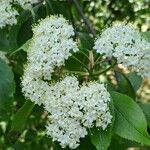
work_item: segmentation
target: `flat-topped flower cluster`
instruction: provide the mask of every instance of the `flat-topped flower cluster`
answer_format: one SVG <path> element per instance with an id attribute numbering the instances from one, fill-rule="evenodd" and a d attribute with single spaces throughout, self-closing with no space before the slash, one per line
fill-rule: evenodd
<path id="1" fill-rule="evenodd" d="M 150 77 L 150 64 L 148 59 L 150 58 L 150 43 L 143 38 L 140 33 L 131 26 L 127 25 L 117 25 L 119 26 L 115 26 L 108 28 L 102 32 L 101 36 L 95 41 L 95 45 L 94 48 L 97 52 L 98 53 L 103 54 L 107 57 L 115 57 L 117 60 L 118 64 L 121 64 L 126 67 L 131 69 L 132 71 L 136 71 L 137 73 L 143 77 Z"/>
<path id="2" fill-rule="evenodd" d="M 85 137 L 88 133 L 87 128 L 91 128 L 95 126 L 102 128 L 104 131 L 110 122 L 111 123 L 112 116 L 111 116 L 108 104 L 110 100 L 110 95 L 107 91 L 104 85 L 99 83 L 89 82 L 87 85 L 79 86 L 79 83 L 76 77 L 72 76 L 66 76 L 62 81 L 58 82 L 50 87 L 49 91 L 46 91 L 45 102 L 44 101 L 45 109 L 50 113 L 49 118 L 49 123 L 47 127 L 47 134 L 51 136 L 54 140 L 59 141 L 61 146 L 64 148 L 68 145 L 69 145 L 69 147 L 73 149 L 79 146 L 80 138 L 81 138 Z"/>
<path id="3" fill-rule="evenodd" d="M 72 37 L 74 34 L 73 27 L 69 25 L 68 21 L 61 16 L 52 16 L 40 21 L 39 24 L 33 27 L 33 36 L 32 41 L 29 48 L 28 55 L 28 60 L 22 80 L 22 90 L 26 98 L 29 99 L 39 105 L 43 104 L 45 109 L 49 114 L 47 127 L 47 134 L 51 136 L 54 141 L 58 141 L 63 148 L 67 146 L 74 149 L 78 146 L 81 138 L 85 137 L 88 133 L 86 128 L 91 128 L 95 125 L 96 127 L 100 127 L 104 130 L 111 122 L 112 117 L 110 113 L 109 107 L 110 95 L 107 91 L 104 85 L 96 82 L 90 82 L 85 85 L 80 85 L 76 77 L 74 76 L 67 76 L 63 79 L 58 82 L 50 84 L 51 78 L 52 73 L 54 72 L 55 68 L 64 65 L 66 59 L 68 59 L 71 55 L 79 50 L 76 43 Z"/>
<path id="4" fill-rule="evenodd" d="M 68 22 L 62 17 L 52 16 L 40 21 L 38 25 L 34 26 L 33 31 L 33 36 L 32 41 L 29 48 L 28 55 L 28 61 L 23 78 L 22 84 L 23 86 L 23 93 L 24 91 L 26 97 L 31 100 L 40 105 L 43 101 L 43 97 L 42 96 L 49 87 L 48 83 L 47 82 L 43 82 L 43 78 L 45 80 L 51 80 L 51 75 L 54 71 L 55 68 L 64 65 L 65 60 L 69 58 L 70 55 L 71 57 L 71 52 L 76 52 L 80 49 L 77 48 L 76 42 L 73 41 L 72 37 L 74 34 L 72 26 L 68 24 Z"/>
<path id="5" fill-rule="evenodd" d="M 11 26 L 15 24 L 17 24 L 17 18 L 16 18 L 19 14 L 17 10 L 15 9 L 14 4 L 18 4 L 19 5 L 24 9 L 28 9 L 32 6 L 31 5 L 38 2 L 38 0 L 0 0 L 0 28 L 4 28 L 6 25 L 10 25 Z"/>

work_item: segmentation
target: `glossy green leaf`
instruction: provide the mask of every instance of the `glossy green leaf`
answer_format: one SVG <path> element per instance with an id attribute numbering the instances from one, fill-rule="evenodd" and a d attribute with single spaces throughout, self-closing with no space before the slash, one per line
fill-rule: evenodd
<path id="1" fill-rule="evenodd" d="M 126 75 L 120 72 L 116 72 L 118 77 L 118 82 L 119 80 L 118 85 L 118 92 L 125 94 L 126 94 L 135 100 L 136 98 L 136 94 L 134 89 L 130 81 Z"/>
<path id="2" fill-rule="evenodd" d="M 111 94 L 114 104 L 115 112 L 116 116 L 115 117 L 114 130 L 116 134 L 124 138 L 138 142 L 142 144 L 149 145 L 150 145 L 150 137 L 147 132 L 147 123 L 144 115 L 141 109 L 131 98 L 126 95 L 116 92 L 111 92 Z"/>
<path id="3" fill-rule="evenodd" d="M 150 128 L 150 104 L 148 103 L 139 103 L 139 105 L 143 111 L 147 120 L 147 123 Z"/>
<path id="4" fill-rule="evenodd" d="M 11 131 L 17 131 L 21 132 L 23 129 L 27 120 L 27 119 L 32 111 L 33 107 L 34 107 L 34 103 L 30 102 L 32 101 L 27 101 L 17 112 L 14 117 L 12 121 Z"/>
<path id="5" fill-rule="evenodd" d="M 112 133 L 111 133 L 112 131 L 110 127 L 108 128 L 107 129 L 103 131 L 102 129 L 96 129 L 98 128 L 91 129 L 91 135 L 90 135 L 92 143 L 93 143 L 94 146 L 95 144 L 96 149 L 99 150 L 107 150 L 108 146 L 109 147 L 111 140 Z"/>
<path id="6" fill-rule="evenodd" d="M 79 32 L 77 33 L 80 39 L 80 47 L 85 49 L 92 50 L 94 45 L 94 39 L 88 34 L 90 33 L 83 32 Z"/>
<path id="7" fill-rule="evenodd" d="M 15 86 L 14 77 L 11 67 L 8 66 L 4 61 L 0 59 L 0 120 L 5 118 L 6 115 L 9 116 L 9 111 L 11 108 L 13 100 L 13 98 L 15 91 Z"/>
<path id="8" fill-rule="evenodd" d="M 140 87 L 142 83 L 142 79 L 143 80 L 141 76 L 137 75 L 137 73 L 129 73 L 128 75 L 127 73 L 127 78 L 128 78 L 131 84 L 135 91 L 137 91 Z"/>
<path id="9" fill-rule="evenodd" d="M 8 52 L 10 48 L 9 45 L 9 41 L 7 37 L 7 33 L 4 29 L 0 29 L 0 51 L 4 51 Z"/>
<path id="10" fill-rule="evenodd" d="M 22 12 L 21 13 L 18 19 L 18 23 L 15 25 L 11 27 L 9 34 L 9 40 L 10 52 L 12 52 L 17 49 L 18 49 L 18 47 L 24 43 L 25 43 L 24 41 L 28 40 L 28 38 L 27 33 L 30 31 L 24 31 L 27 30 L 27 27 L 26 27 L 22 25 L 29 24 L 29 22 L 27 21 L 31 20 L 31 12 L 28 10 L 26 10 Z M 22 40 L 24 40 L 22 44 L 20 41 L 20 40 L 24 39 Z M 23 34 L 22 32 L 23 30 Z"/>
<path id="11" fill-rule="evenodd" d="M 48 12 L 46 13 L 51 14 L 56 14 L 60 15 L 61 14 L 67 18 L 68 18 L 69 14 L 69 9 L 68 5 L 66 1 L 58 1 L 46 0 L 46 3 L 48 7 Z"/>
<path id="12" fill-rule="evenodd" d="M 78 146 L 76 150 L 96 150 L 96 147 L 92 144 L 89 136 L 84 137 L 86 138 L 81 138 L 79 148 Z M 70 150 L 69 147 L 68 149 L 64 149 L 66 150 Z M 61 149 L 62 149 L 62 148 L 61 147 Z"/>
<path id="13" fill-rule="evenodd" d="M 32 40 L 33 39 L 29 39 L 28 41 L 16 50 L 11 53 L 10 56 L 14 55 L 15 54 L 21 50 L 25 51 L 26 52 L 27 52 L 30 44 Z"/>
<path id="14" fill-rule="evenodd" d="M 108 150 L 126 150 L 131 147 L 141 147 L 141 145 L 139 143 L 129 140 L 122 138 L 116 135 L 115 134 L 112 138 L 110 148 L 109 146 Z"/>

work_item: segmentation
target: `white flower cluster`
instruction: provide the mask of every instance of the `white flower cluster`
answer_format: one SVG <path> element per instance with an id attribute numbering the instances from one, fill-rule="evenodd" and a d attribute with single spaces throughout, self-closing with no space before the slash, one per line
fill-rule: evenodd
<path id="1" fill-rule="evenodd" d="M 33 6 L 31 5 L 39 2 L 39 0 L 15 0 L 15 2 L 16 2 L 24 9 L 29 9 Z"/>
<path id="2" fill-rule="evenodd" d="M 0 58 L 4 61 L 6 61 L 4 62 L 8 64 L 9 62 L 8 58 L 6 56 L 7 53 L 3 51 L 0 51 Z"/>
<path id="3" fill-rule="evenodd" d="M 87 129 L 87 128 L 91 128 L 95 125 L 96 127 L 100 127 L 104 130 L 111 122 L 112 117 L 109 110 L 108 103 L 110 100 L 110 95 L 107 91 L 104 85 L 102 84 L 91 82 L 87 84 L 89 85 L 84 85 L 80 87 L 77 78 L 73 76 L 66 76 L 62 81 L 58 82 L 54 85 L 53 84 L 47 92 L 46 90 L 45 97 L 45 103 L 44 101 L 45 109 L 50 113 L 49 118 L 49 123 L 47 127 L 47 134 L 51 136 L 52 137 L 54 141 L 56 141 L 60 142 L 60 144 L 64 149 L 67 145 L 71 148 L 74 149 L 79 145 L 80 139 L 84 137 L 88 134 Z"/>
<path id="4" fill-rule="evenodd" d="M 95 44 L 94 48 L 98 53 L 103 54 L 108 57 L 114 57 L 116 58 L 118 63 L 130 68 L 133 70 L 138 72 L 141 76 L 145 77 L 149 76 L 150 78 L 150 69 L 147 55 L 149 55 L 150 43 L 149 43 L 144 39 L 142 37 L 138 31 L 137 31 L 132 27 L 128 25 L 117 25 L 119 26 L 114 26 L 106 29 L 96 41 Z"/>
<path id="5" fill-rule="evenodd" d="M 52 16 L 40 21 L 38 25 L 33 28 L 33 36 L 32 41 L 29 47 L 28 56 L 28 63 L 27 63 L 22 81 L 22 90 L 25 96 L 26 97 L 37 104 L 43 104 L 45 109 L 45 110 L 49 112 L 49 122 L 47 126 L 47 134 L 51 136 L 54 141 L 58 141 L 63 148 L 67 146 L 73 149 L 78 146 L 81 138 L 85 137 L 88 133 L 86 128 L 91 128 L 95 125 L 96 127 L 100 127 L 104 130 L 111 122 L 112 117 L 109 110 L 108 103 L 110 100 L 110 96 L 103 84 L 91 82 L 86 85 L 80 86 L 78 81 L 76 77 L 72 76 L 67 76 L 61 81 L 54 83 L 50 84 L 51 80 L 51 76 L 57 66 L 58 67 L 64 65 L 65 60 L 69 58 L 72 54 L 72 52 L 77 52 L 78 50 L 76 42 L 73 41 L 72 37 L 74 33 L 72 26 L 61 16 Z"/>
<path id="6" fill-rule="evenodd" d="M 17 10 L 15 9 L 13 5 L 14 3 L 14 2 L 19 4 L 23 9 L 27 9 L 31 8 L 31 5 L 38 2 L 38 0 L 14 0 L 16 1 L 10 0 L 0 0 L 0 28 L 4 28 L 6 25 L 10 25 L 11 26 L 17 23 L 17 18 L 16 18 L 19 14 Z"/>
<path id="7" fill-rule="evenodd" d="M 2 28 L 6 26 L 7 25 L 13 25 L 17 23 L 17 21 L 16 16 L 19 15 L 17 11 L 12 7 L 12 0 L 0 0 L 0 28 Z"/>
<path id="8" fill-rule="evenodd" d="M 51 75 L 54 71 L 55 68 L 64 65 L 65 60 L 70 56 L 72 52 L 77 52 L 78 50 L 76 43 L 76 42 L 73 41 L 72 37 L 74 34 L 73 28 L 72 26 L 68 24 L 67 20 L 65 19 L 61 16 L 60 17 L 56 16 L 50 16 L 52 17 L 48 17 L 45 19 L 40 21 L 38 25 L 36 25 L 33 29 L 33 36 L 31 44 L 29 48 L 28 57 L 28 61 L 23 78 L 22 84 L 23 88 L 23 91 L 26 97 L 38 104 L 42 104 L 43 100 L 42 96 L 49 87 L 48 83 L 43 80 L 51 80 Z"/>
<path id="9" fill-rule="evenodd" d="M 94 83 L 95 82 L 91 82 L 86 85 L 82 86 L 79 92 L 79 97 L 78 95 L 79 101 L 78 107 L 83 111 L 83 113 L 82 122 L 84 126 L 90 128 L 93 126 L 94 122 L 96 123 L 96 127 L 101 127 L 104 131 L 108 125 L 109 124 L 111 123 L 111 119 L 112 117 L 109 110 L 108 103 L 110 100 L 110 95 L 107 90 L 104 84 Z"/>
<path id="10" fill-rule="evenodd" d="M 135 65 L 131 66 L 131 70 L 136 71 L 138 75 L 140 75 L 142 77 L 150 77 L 150 61 L 149 63 L 150 57 L 150 43 L 143 39 L 141 43 L 139 43 L 138 47 L 140 51 L 141 49 L 141 53 L 139 53 L 139 57 L 140 55 L 139 59 Z"/>

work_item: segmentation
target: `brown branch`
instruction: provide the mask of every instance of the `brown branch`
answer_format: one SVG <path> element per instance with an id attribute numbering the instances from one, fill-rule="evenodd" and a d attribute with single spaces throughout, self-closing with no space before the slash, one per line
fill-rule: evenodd
<path id="1" fill-rule="evenodd" d="M 96 33 L 91 24 L 89 20 L 87 19 L 89 18 L 86 18 L 80 5 L 78 1 L 76 0 L 72 0 L 76 7 L 84 22 L 91 34 L 95 37 L 96 35 Z"/>

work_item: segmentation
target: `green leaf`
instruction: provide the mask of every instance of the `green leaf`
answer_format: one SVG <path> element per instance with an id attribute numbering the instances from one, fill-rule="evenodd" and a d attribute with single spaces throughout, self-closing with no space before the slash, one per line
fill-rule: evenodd
<path id="1" fill-rule="evenodd" d="M 142 83 L 142 77 L 138 75 L 136 74 L 138 73 L 130 73 L 128 74 L 127 75 L 128 80 L 129 79 L 131 84 L 135 91 L 137 91 L 140 87 Z"/>
<path id="2" fill-rule="evenodd" d="M 96 148 L 98 150 L 107 150 L 110 145 L 111 141 L 112 134 L 112 130 L 115 118 L 114 109 L 113 103 L 111 100 L 110 107 L 111 113 L 113 117 L 112 120 L 111 125 L 110 125 L 104 130 L 96 128 L 91 129 L 90 131 L 90 135 L 91 141 Z"/>
<path id="3" fill-rule="evenodd" d="M 147 132 L 147 123 L 144 115 L 142 111 L 138 105 L 129 97 L 123 94 L 116 92 L 111 92 L 111 94 L 114 104 L 115 112 L 116 116 L 115 117 L 114 130 L 116 134 L 124 138 L 138 142 L 142 144 L 149 145 L 150 145 L 150 138 Z"/>
<path id="4" fill-rule="evenodd" d="M 32 40 L 33 39 L 29 39 L 26 43 L 21 46 L 20 49 L 21 49 L 27 52 L 29 47 Z"/>
<path id="5" fill-rule="evenodd" d="M 27 26 L 22 26 L 25 24 L 29 24 L 31 19 L 32 19 L 31 14 L 32 13 L 28 10 L 24 10 L 26 11 L 21 12 L 20 16 L 19 14 L 18 22 L 17 24 L 11 27 L 9 34 L 9 40 L 10 52 L 12 52 L 17 49 L 18 49 L 18 47 L 24 43 L 24 42 L 28 40 L 28 38 L 27 33 L 30 31 L 27 31 L 27 28 Z M 20 44 L 19 41 L 22 40 L 23 38 L 23 43 Z M 30 29 L 28 29 L 28 30 L 32 30 Z"/>
<path id="6" fill-rule="evenodd" d="M 107 150 L 108 146 L 109 147 L 111 140 L 111 134 L 112 136 L 111 131 L 112 133 L 111 127 L 110 127 L 105 130 L 95 128 L 91 129 L 91 136 L 90 134 L 91 141 L 96 148 L 98 150 Z"/>
<path id="7" fill-rule="evenodd" d="M 145 31 L 147 32 L 143 32 L 142 34 L 145 39 L 150 42 L 150 31 Z"/>
<path id="8" fill-rule="evenodd" d="M 131 147 L 141 147 L 141 145 L 139 143 L 129 140 L 122 138 L 116 135 L 115 135 L 112 137 L 111 144 L 108 150 L 126 150 Z"/>
<path id="9" fill-rule="evenodd" d="M 9 45 L 9 41 L 7 37 L 7 33 L 4 29 L 0 29 L 0 51 L 4 51 L 8 52 L 10 48 Z"/>
<path id="10" fill-rule="evenodd" d="M 51 14 L 56 14 L 60 15 L 61 13 L 64 17 L 68 18 L 69 14 L 69 10 L 68 5 L 66 1 L 58 1 L 46 0 L 46 4 L 49 8 L 47 13 L 49 13 L 46 15 Z"/>
<path id="11" fill-rule="evenodd" d="M 79 32 L 77 33 L 80 39 L 80 47 L 85 49 L 92 50 L 94 45 L 94 40 L 88 33 L 84 32 Z"/>
<path id="12" fill-rule="evenodd" d="M 139 103 L 139 105 L 143 111 L 147 120 L 147 123 L 150 128 L 150 104 L 148 103 Z"/>
<path id="13" fill-rule="evenodd" d="M 21 132 L 23 129 L 27 120 L 27 119 L 32 111 L 33 107 L 34 107 L 34 103 L 30 101 L 27 101 L 17 112 L 14 117 L 12 121 L 11 130 L 12 131 L 17 131 Z"/>
<path id="14" fill-rule="evenodd" d="M 11 69 L 4 61 L 0 59 L 0 120 L 3 119 L 5 119 L 6 116 L 9 116 L 9 110 L 11 110 L 11 107 L 13 102 L 13 98 L 15 91 L 15 86 L 14 77 L 13 73 Z"/>
<path id="15" fill-rule="evenodd" d="M 116 72 L 117 74 L 119 83 L 118 84 L 118 92 L 125 94 L 126 94 L 135 100 L 136 98 L 136 94 L 134 89 L 130 81 L 126 75 L 120 72 Z"/>
<path id="16" fill-rule="evenodd" d="M 30 44 L 32 40 L 33 39 L 29 39 L 28 41 L 16 50 L 9 55 L 11 56 L 20 51 L 21 50 L 25 51 L 26 52 L 27 52 Z"/>
<path id="17" fill-rule="evenodd" d="M 96 147 L 92 144 L 89 136 L 84 137 L 86 138 L 81 138 L 80 144 L 79 147 L 78 146 L 76 150 L 96 150 Z M 69 147 L 68 149 L 64 149 L 66 150 L 70 150 Z M 62 150 L 62 148 L 60 149 Z"/>

